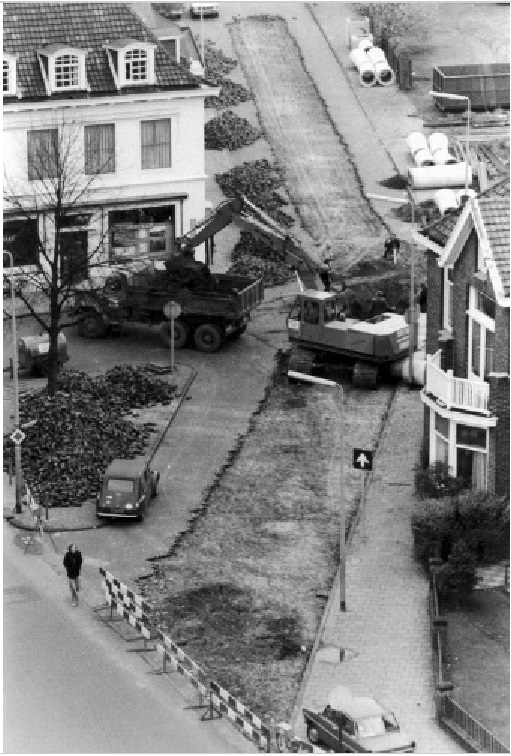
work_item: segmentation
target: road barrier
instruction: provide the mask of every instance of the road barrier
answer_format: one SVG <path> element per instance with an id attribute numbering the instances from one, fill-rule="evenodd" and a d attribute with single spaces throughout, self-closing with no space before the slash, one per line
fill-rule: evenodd
<path id="1" fill-rule="evenodd" d="M 207 677 L 200 667 L 186 654 L 167 636 L 161 630 L 157 630 L 157 651 L 161 654 L 163 663 L 163 672 L 166 672 L 166 664 L 169 660 L 172 669 L 188 679 L 198 692 L 200 699 L 200 705 L 202 705 L 202 697 L 207 695 L 209 690 L 209 682 Z"/>
<path id="2" fill-rule="evenodd" d="M 105 592 L 106 603 L 110 605 L 111 612 L 110 619 L 112 619 L 114 607 L 125 620 L 141 634 L 144 639 L 145 644 L 147 640 L 151 640 L 153 607 L 149 604 L 140 596 L 136 594 L 116 578 L 110 573 L 100 566 L 99 571 L 102 576 L 102 586 Z"/>
<path id="3" fill-rule="evenodd" d="M 213 708 L 221 714 L 225 714 L 232 721 L 242 730 L 244 734 L 257 744 L 261 748 L 265 748 L 269 753 L 273 740 L 271 728 L 264 725 L 260 718 L 255 715 L 246 707 L 218 684 L 210 681 L 210 701 Z"/>

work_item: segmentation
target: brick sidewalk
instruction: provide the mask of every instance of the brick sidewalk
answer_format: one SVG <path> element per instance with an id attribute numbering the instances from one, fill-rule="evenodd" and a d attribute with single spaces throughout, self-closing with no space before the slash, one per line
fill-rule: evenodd
<path id="1" fill-rule="evenodd" d="M 319 642 L 318 650 L 303 688 L 301 706 L 318 710 L 326 705 L 330 689 L 340 684 L 345 685 L 355 694 L 373 696 L 394 710 L 405 732 L 417 741 L 417 753 L 463 753 L 462 749 L 438 725 L 435 718 L 433 671 L 428 612 L 428 581 L 413 557 L 413 543 L 410 522 L 414 467 L 420 447 L 423 409 L 418 392 L 401 385 L 398 390 L 374 464 L 374 476 L 368 491 L 365 542 L 359 526 L 348 551 L 346 573 L 346 613 L 340 613 L 338 581 L 327 609 L 326 621 Z M 305 736 L 305 729 L 300 712 L 296 724 L 297 734 Z M 345 650 L 345 661 L 339 662 L 340 648 Z"/>

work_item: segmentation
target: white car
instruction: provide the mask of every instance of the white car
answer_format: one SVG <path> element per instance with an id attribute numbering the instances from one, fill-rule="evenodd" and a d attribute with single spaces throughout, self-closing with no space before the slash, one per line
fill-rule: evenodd
<path id="1" fill-rule="evenodd" d="M 219 17 L 219 3 L 207 3 L 195 2 L 190 4 L 190 14 L 192 18 L 209 17 Z"/>

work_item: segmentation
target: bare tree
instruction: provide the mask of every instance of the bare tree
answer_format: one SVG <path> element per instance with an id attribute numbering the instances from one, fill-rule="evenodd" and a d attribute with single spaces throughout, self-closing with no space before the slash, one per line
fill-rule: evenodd
<path id="1" fill-rule="evenodd" d="M 360 15 L 372 17 L 375 24 L 377 36 L 384 30 L 392 41 L 397 42 L 405 49 L 418 45 L 423 48 L 429 37 L 432 19 L 438 14 L 438 4 L 427 2 L 381 2 L 377 3 L 355 3 L 355 8 Z"/>
<path id="2" fill-rule="evenodd" d="M 92 204 L 91 191 L 100 174 L 111 169 L 112 155 L 106 155 L 90 138 L 85 146 L 83 126 L 61 119 L 54 127 L 36 132 L 33 139 L 28 138 L 28 181 L 19 181 L 8 175 L 4 175 L 4 211 L 22 221 L 22 230 L 13 243 L 20 249 L 29 244 L 36 249 L 37 265 L 29 267 L 22 277 L 23 285 L 17 287 L 17 295 L 43 331 L 48 332 L 49 342 L 48 359 L 46 365 L 48 394 L 53 396 L 57 387 L 58 357 L 58 336 L 62 329 L 64 317 L 71 300 L 80 265 L 85 276 L 90 276 L 92 270 L 105 266 L 107 262 L 102 254 L 104 239 L 109 230 L 96 232 L 102 225 L 94 222 L 100 210 Z M 87 249 L 70 249 L 66 243 L 66 229 L 80 216 L 86 216 L 89 231 Z M 47 317 L 38 310 L 37 299 L 46 302 Z M 3 309 L 8 319 L 12 316 Z"/>

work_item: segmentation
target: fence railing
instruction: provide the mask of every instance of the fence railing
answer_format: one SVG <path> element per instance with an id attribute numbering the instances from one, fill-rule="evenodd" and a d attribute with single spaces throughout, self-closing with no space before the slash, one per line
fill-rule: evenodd
<path id="1" fill-rule="evenodd" d="M 451 722 L 469 738 L 477 748 L 477 752 L 492 753 L 509 753 L 509 748 L 507 747 L 474 718 L 469 714 L 454 700 L 448 696 L 442 696 L 440 707 L 440 715 L 443 719 Z"/>
<path id="2" fill-rule="evenodd" d="M 464 410 L 488 413 L 489 384 L 481 381 L 474 381 L 453 376 L 451 371 L 444 371 L 432 361 L 428 360 L 426 366 L 426 380 L 425 391 L 429 392 L 446 404 L 448 408 L 455 408 Z"/>
<path id="3" fill-rule="evenodd" d="M 463 741 L 472 751 L 487 753 L 509 753 L 509 749 L 452 698 L 453 685 L 449 677 L 447 664 L 448 658 L 448 627 L 447 618 L 441 617 L 437 586 L 436 573 L 442 562 L 440 558 L 431 558 L 429 563 L 430 571 L 429 610 L 436 690 L 436 708 L 438 720 L 450 731 Z"/>

